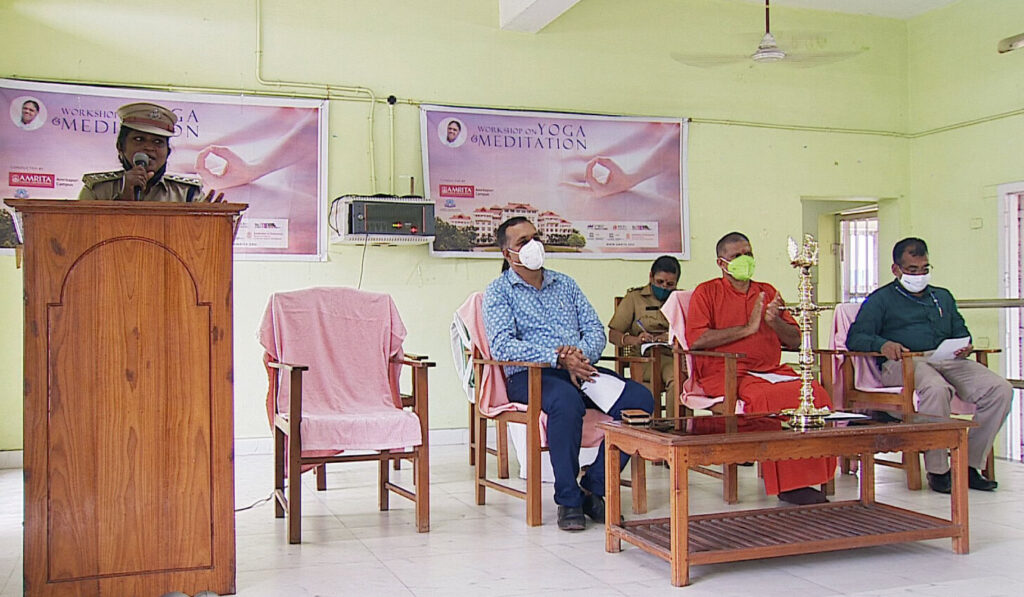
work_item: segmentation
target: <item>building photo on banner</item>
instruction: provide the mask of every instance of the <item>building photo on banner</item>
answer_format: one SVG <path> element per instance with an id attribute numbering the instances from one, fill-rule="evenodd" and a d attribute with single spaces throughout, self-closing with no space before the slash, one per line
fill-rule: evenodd
<path id="1" fill-rule="evenodd" d="M 688 119 L 649 118 L 465 108 L 425 105 L 420 108 L 422 153 L 426 195 L 435 204 L 436 234 L 430 253 L 443 257 L 501 257 L 494 245 L 494 230 L 509 217 L 524 216 L 536 226 L 546 250 L 560 257 L 646 259 L 666 253 L 689 259 L 689 227 L 686 168 Z"/>
<path id="2" fill-rule="evenodd" d="M 326 100 L 185 93 L 0 80 L 0 106 L 8 107 L 8 117 L 0 119 L 0 168 L 7 174 L 0 189 L 3 198 L 78 199 L 84 174 L 122 170 L 115 145 L 119 130 L 118 107 L 135 102 L 150 102 L 166 107 L 178 117 L 167 160 L 167 173 L 201 178 L 204 191 L 224 192 L 224 201 L 246 204 L 235 241 L 235 257 L 244 260 L 326 260 L 326 232 L 321 220 L 326 211 L 326 139 L 327 105 Z M 0 250 L 11 253 L 17 241 L 14 218 L 8 209 L 0 214 Z"/>

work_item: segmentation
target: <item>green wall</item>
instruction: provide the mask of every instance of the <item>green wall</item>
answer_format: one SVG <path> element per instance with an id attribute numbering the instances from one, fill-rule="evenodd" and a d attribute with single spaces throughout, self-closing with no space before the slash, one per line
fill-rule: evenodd
<path id="1" fill-rule="evenodd" d="M 967 90 L 930 61 L 937 31 L 953 47 L 978 43 L 993 49 L 1003 22 L 1024 22 L 1018 2 L 968 0 L 909 22 L 784 8 L 773 9 L 774 30 L 800 32 L 791 50 L 856 53 L 848 59 L 812 67 L 786 63 L 758 65 L 747 62 L 711 68 L 688 67 L 673 58 L 673 53 L 751 54 L 759 39 L 762 11 L 757 5 L 723 0 L 584 0 L 537 35 L 498 30 L 497 0 L 320 0 L 300 3 L 263 0 L 260 20 L 254 0 L 156 2 L 152 1 L 0 1 L 0 75 L 42 79 L 272 91 L 257 82 L 257 28 L 262 32 L 263 79 L 369 87 L 379 96 L 395 95 L 395 172 L 389 171 L 388 108 L 375 108 L 376 189 L 369 186 L 368 104 L 342 100 L 331 101 L 328 194 L 386 192 L 392 173 L 404 192 L 412 175 L 422 191 L 417 102 L 696 118 L 690 129 L 689 166 L 692 261 L 683 264 L 682 285 L 688 288 L 715 274 L 712 245 L 722 233 L 738 228 L 751 235 L 759 260 L 759 276 L 793 297 L 796 279 L 784 257 L 786 236 L 801 234 L 803 197 L 889 197 L 900 220 L 887 226 L 950 241 L 935 253 L 943 272 L 966 267 L 971 274 L 941 279 L 963 297 L 992 296 L 996 269 L 989 224 L 992 211 L 978 194 L 992 182 L 1024 179 L 1024 171 L 996 155 L 1012 119 L 953 132 L 965 145 L 950 151 L 946 134 L 910 139 L 905 133 L 999 112 L 1020 105 L 1022 52 L 994 62 L 994 50 L 970 51 L 969 60 L 986 63 L 984 74 L 971 64 L 956 66 L 973 83 Z M 426 247 L 367 248 L 362 288 L 393 294 L 408 328 L 407 351 L 429 353 L 439 365 L 432 373 L 432 428 L 465 426 L 465 400 L 450 366 L 448 327 L 453 309 L 497 274 L 498 262 L 430 258 Z M 266 388 L 254 332 L 270 292 L 314 285 L 356 285 L 363 247 L 334 245 L 326 263 L 235 263 L 236 436 L 269 436 L 262 403 Z M 0 307 L 9 342 L 0 349 L 0 450 L 21 448 L 21 278 L 11 258 L 0 258 Z M 647 263 L 612 260 L 596 262 L 551 259 L 551 266 L 575 277 L 606 321 L 615 295 L 646 279 Z M 952 236 L 941 231 L 978 213 L 986 227 Z M 991 165 L 964 167 L 989 144 Z M 1003 96 L 989 99 L 986 87 Z M 945 211 L 934 219 L 933 204 Z"/>

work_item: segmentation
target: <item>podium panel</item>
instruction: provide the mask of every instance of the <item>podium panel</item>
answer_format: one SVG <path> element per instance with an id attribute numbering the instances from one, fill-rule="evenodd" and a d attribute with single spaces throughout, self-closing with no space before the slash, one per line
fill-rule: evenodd
<path id="1" fill-rule="evenodd" d="M 165 204 L 28 200 L 7 200 L 22 216 L 25 239 L 25 593 L 31 596 L 98 595 L 161 595 L 169 591 L 234 593 L 235 566 L 233 472 L 232 337 L 232 258 L 233 220 L 246 206 L 235 204 Z"/>

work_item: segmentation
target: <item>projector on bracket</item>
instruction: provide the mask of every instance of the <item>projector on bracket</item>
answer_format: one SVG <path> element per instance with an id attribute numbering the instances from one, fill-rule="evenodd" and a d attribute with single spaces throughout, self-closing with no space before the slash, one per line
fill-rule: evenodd
<path id="1" fill-rule="evenodd" d="M 378 194 L 370 196 L 362 195 L 346 195 L 336 198 L 332 203 L 330 218 L 332 230 L 332 242 L 353 243 L 420 244 L 432 241 L 435 233 L 434 203 L 419 196 L 399 196 Z"/>

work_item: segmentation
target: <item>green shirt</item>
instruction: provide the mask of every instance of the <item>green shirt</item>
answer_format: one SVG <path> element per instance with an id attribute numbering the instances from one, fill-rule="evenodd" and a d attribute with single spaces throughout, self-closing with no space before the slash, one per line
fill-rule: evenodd
<path id="1" fill-rule="evenodd" d="M 944 339 L 968 337 L 970 334 L 950 292 L 946 289 L 929 285 L 920 296 L 911 295 L 895 280 L 870 294 L 862 305 L 854 322 L 849 329 L 846 344 L 850 351 L 879 351 L 885 342 L 894 341 L 915 352 L 934 350 Z"/>

